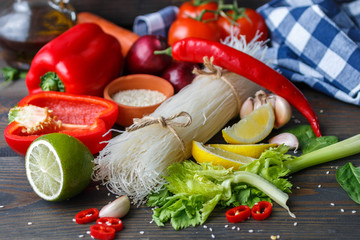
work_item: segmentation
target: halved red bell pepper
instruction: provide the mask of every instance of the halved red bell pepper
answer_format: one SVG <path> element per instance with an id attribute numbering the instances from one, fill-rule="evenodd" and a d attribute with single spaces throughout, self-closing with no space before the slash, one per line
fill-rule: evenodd
<path id="1" fill-rule="evenodd" d="M 40 49 L 33 59 L 28 73 L 26 77 L 26 84 L 30 94 L 36 93 L 42 91 L 58 91 L 77 94 L 88 95 L 102 96 L 106 84 L 120 75 L 123 64 L 123 57 L 121 53 L 121 47 L 118 41 L 114 37 L 103 32 L 99 26 L 93 23 L 82 23 L 71 28 L 58 37 L 48 43 Z"/>
<path id="2" fill-rule="evenodd" d="M 19 108 L 33 105 L 42 108 L 48 108 L 53 116 L 56 116 L 54 123 L 55 127 L 47 127 L 48 120 L 45 121 L 45 124 L 37 124 L 37 126 L 28 130 L 24 129 L 24 125 L 20 124 L 21 121 L 13 121 L 5 128 L 4 137 L 8 144 L 13 150 L 21 155 L 25 155 L 30 144 L 37 138 L 42 135 L 52 132 L 61 132 L 72 136 L 83 142 L 93 154 L 97 153 L 104 148 L 106 144 L 101 142 L 111 139 L 111 134 L 104 135 L 114 124 L 117 118 L 118 112 L 118 108 L 115 102 L 94 96 L 81 95 L 58 92 L 49 91 L 30 95 L 27 96 L 20 101 L 17 106 Z M 31 129 L 40 129 L 40 131 L 32 133 Z"/>

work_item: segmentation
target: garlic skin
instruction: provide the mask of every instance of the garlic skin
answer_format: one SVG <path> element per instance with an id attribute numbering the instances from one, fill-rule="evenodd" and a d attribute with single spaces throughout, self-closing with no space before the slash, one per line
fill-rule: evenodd
<path id="1" fill-rule="evenodd" d="M 279 145 L 283 144 L 291 148 L 290 149 L 290 150 L 294 150 L 296 151 L 299 145 L 299 142 L 297 138 L 294 134 L 288 133 L 282 133 L 275 136 L 270 139 L 269 138 L 269 143 L 274 143 Z"/>
<path id="2" fill-rule="evenodd" d="M 106 205 L 100 210 L 99 215 L 100 219 L 102 217 L 112 217 L 121 218 L 123 217 L 129 212 L 130 208 L 130 200 L 127 195 L 125 195 L 120 197 Z"/>

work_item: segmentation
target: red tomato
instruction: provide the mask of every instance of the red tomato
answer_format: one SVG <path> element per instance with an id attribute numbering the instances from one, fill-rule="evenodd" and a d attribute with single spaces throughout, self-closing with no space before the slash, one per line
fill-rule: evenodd
<path id="1" fill-rule="evenodd" d="M 220 35 L 219 29 L 215 21 L 210 21 L 205 23 L 191 18 L 179 18 L 173 22 L 169 30 L 168 37 L 168 42 L 170 46 L 175 42 L 182 39 L 190 37 L 195 37 L 215 41 L 219 41 Z"/>
<path id="2" fill-rule="evenodd" d="M 178 18 L 195 18 L 197 19 L 201 14 L 203 10 L 217 11 L 218 7 L 218 3 L 215 1 L 209 1 L 211 2 L 206 1 L 192 0 L 193 1 L 188 1 L 182 4 L 179 9 Z M 215 19 L 215 14 L 211 12 L 205 12 L 201 20 Z"/>
<path id="3" fill-rule="evenodd" d="M 255 37 L 257 31 L 261 32 L 262 34 L 258 40 L 263 41 L 267 39 L 268 35 L 268 30 L 264 19 L 259 13 L 254 10 L 249 8 L 245 8 L 245 11 L 237 17 L 233 10 L 227 11 L 226 13 L 229 18 L 233 20 L 237 24 L 232 24 L 228 19 L 222 16 L 219 17 L 217 22 L 220 29 L 221 39 L 224 39 L 231 34 L 231 26 L 233 25 L 235 31 L 239 31 L 239 35 L 246 35 L 246 41 L 249 42 Z"/>

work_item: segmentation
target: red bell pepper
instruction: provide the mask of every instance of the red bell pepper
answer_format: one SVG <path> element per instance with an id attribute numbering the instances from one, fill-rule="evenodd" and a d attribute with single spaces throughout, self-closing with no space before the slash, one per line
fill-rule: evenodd
<path id="1" fill-rule="evenodd" d="M 75 219 L 76 223 L 80 224 L 84 224 L 92 222 L 97 220 L 99 216 L 99 212 L 98 209 L 94 208 L 89 208 L 91 209 L 88 209 L 81 211 L 75 215 Z"/>
<path id="2" fill-rule="evenodd" d="M 104 148 L 106 144 L 100 142 L 111 139 L 111 134 L 104 135 L 114 124 L 117 118 L 118 112 L 118 108 L 115 102 L 94 96 L 79 95 L 59 92 L 48 91 L 35 94 L 29 95 L 22 99 L 14 110 L 9 112 L 9 117 L 15 112 L 25 109 L 30 106 L 32 110 L 25 112 L 26 116 L 18 119 L 15 117 L 13 121 L 5 128 L 4 135 L 6 141 L 13 150 L 21 155 L 25 155 L 30 144 L 39 136 L 52 132 L 61 132 L 72 136 L 83 142 L 89 149 L 94 154 L 98 152 Z"/>
<path id="3" fill-rule="evenodd" d="M 171 50 L 171 54 L 175 60 L 189 62 L 203 63 L 203 57 L 214 57 L 214 64 L 244 77 L 252 81 L 274 93 L 284 98 L 302 114 L 305 116 L 310 123 L 315 134 L 319 137 L 321 134 L 318 119 L 312 108 L 307 100 L 300 90 L 295 85 L 282 75 L 262 62 L 245 53 L 218 42 L 195 38 L 187 38 L 173 43 Z"/>
<path id="4" fill-rule="evenodd" d="M 261 201 L 257 203 L 252 207 L 251 212 L 252 218 L 259 221 L 262 220 L 264 220 L 269 217 L 272 211 L 272 205 L 270 202 L 266 201 Z"/>
<path id="5" fill-rule="evenodd" d="M 33 59 L 28 73 L 26 77 L 26 84 L 30 94 L 42 91 L 59 91 L 77 94 L 102 96 L 105 87 L 107 83 L 119 76 L 123 65 L 123 57 L 121 53 L 121 47 L 118 41 L 114 37 L 103 32 L 101 28 L 97 25 L 92 23 L 83 23 L 73 27 L 41 48 Z"/>
<path id="6" fill-rule="evenodd" d="M 249 218 L 251 214 L 249 206 L 243 205 L 239 205 L 241 206 L 238 206 L 228 210 L 225 215 L 226 215 L 227 220 L 232 223 L 236 223 L 244 221 Z"/>

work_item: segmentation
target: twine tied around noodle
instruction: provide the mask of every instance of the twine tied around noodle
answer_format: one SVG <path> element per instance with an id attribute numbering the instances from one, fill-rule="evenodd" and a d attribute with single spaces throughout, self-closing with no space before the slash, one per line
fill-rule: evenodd
<path id="1" fill-rule="evenodd" d="M 150 125 L 159 123 L 163 128 L 167 128 L 173 133 L 176 138 L 180 143 L 182 151 L 185 153 L 185 146 L 184 141 L 180 138 L 178 134 L 175 130 L 174 127 L 185 127 L 189 126 L 192 122 L 192 118 L 190 114 L 186 112 L 183 111 L 181 112 L 173 115 L 167 118 L 161 117 L 144 116 L 144 117 L 140 119 L 138 118 L 134 118 L 133 121 L 134 123 L 129 127 L 125 130 L 129 132 L 137 130 Z M 175 119 L 179 117 L 184 117 L 187 119 L 186 122 L 182 123 L 177 122 L 173 121 Z"/>
<path id="2" fill-rule="evenodd" d="M 224 77 L 222 73 L 226 71 L 220 68 L 221 67 L 216 67 L 213 63 L 214 58 L 213 56 L 209 59 L 206 55 L 203 59 L 204 63 L 204 66 L 210 71 L 206 71 L 195 68 L 193 69 L 193 73 L 197 75 L 215 75 L 217 79 L 220 79 L 224 81 L 231 89 L 236 99 L 238 108 L 238 111 L 240 111 L 241 107 L 241 101 L 236 90 L 234 86 L 229 80 Z"/>

